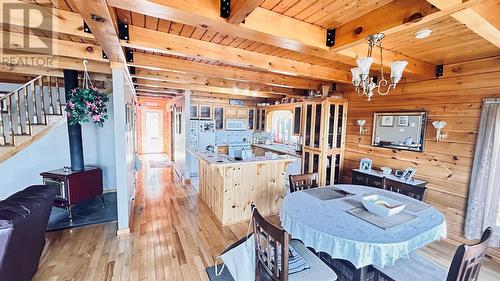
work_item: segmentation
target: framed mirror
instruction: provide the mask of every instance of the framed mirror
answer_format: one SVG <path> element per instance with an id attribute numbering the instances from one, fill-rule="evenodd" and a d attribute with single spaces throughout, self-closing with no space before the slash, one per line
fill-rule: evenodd
<path id="1" fill-rule="evenodd" d="M 407 112 L 378 112 L 374 113 L 373 123 L 372 146 L 403 150 L 407 150 L 419 152 L 423 152 L 424 148 L 427 116 L 427 111 L 409 111 Z"/>

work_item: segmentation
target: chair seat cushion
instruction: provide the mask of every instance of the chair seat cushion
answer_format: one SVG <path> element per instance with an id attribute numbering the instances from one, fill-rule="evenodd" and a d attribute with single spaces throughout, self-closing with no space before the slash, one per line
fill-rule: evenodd
<path id="1" fill-rule="evenodd" d="M 310 268 L 293 274 L 289 275 L 289 281 L 308 281 L 312 280 L 319 281 L 333 281 L 338 279 L 334 271 L 324 263 L 314 254 L 308 249 L 298 240 L 290 240 L 290 247 L 300 255 L 305 261 Z"/>
<path id="2" fill-rule="evenodd" d="M 417 253 L 411 253 L 409 259 L 400 259 L 396 262 L 394 266 L 389 266 L 382 268 L 376 267 L 377 269 L 388 277 L 396 281 L 442 281 L 446 280 L 447 276 L 447 270 L 443 268 L 439 265 L 423 256 Z"/>

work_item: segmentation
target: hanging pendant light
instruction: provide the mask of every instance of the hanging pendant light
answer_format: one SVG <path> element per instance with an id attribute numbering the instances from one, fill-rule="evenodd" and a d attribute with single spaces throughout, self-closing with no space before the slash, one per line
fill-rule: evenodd
<path id="1" fill-rule="evenodd" d="M 367 37 L 369 47 L 368 48 L 368 52 L 366 57 L 356 59 L 357 67 L 351 69 L 352 78 L 352 82 L 356 92 L 367 97 L 369 102 L 374 94 L 373 90 L 377 89 L 378 94 L 383 95 L 387 95 L 391 89 L 395 89 L 396 85 L 400 82 L 404 70 L 408 63 L 407 61 L 395 61 L 390 64 L 391 71 L 390 78 L 390 83 L 385 79 L 384 74 L 383 56 L 382 39 L 386 36 L 382 33 L 377 33 Z M 380 78 L 377 83 L 374 82 L 376 77 L 370 77 L 370 69 L 374 59 L 372 56 L 373 47 L 378 47 L 380 50 Z"/>

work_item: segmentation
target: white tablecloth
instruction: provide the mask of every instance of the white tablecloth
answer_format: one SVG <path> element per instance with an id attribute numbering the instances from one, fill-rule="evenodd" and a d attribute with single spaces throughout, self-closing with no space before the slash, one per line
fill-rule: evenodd
<path id="1" fill-rule="evenodd" d="M 280 217 L 283 228 L 291 234 L 292 238 L 300 239 L 306 246 L 314 248 L 317 252 L 329 253 L 332 257 L 350 261 L 357 269 L 369 265 L 376 265 L 380 267 L 392 266 L 398 258 L 408 258 L 410 253 L 431 242 L 446 237 L 446 225 L 444 216 L 432 206 L 418 213 L 411 213 L 417 217 L 410 221 L 386 230 L 385 230 L 354 216 L 344 211 L 360 206 L 360 200 L 367 194 L 378 192 L 389 192 L 394 196 L 392 192 L 370 187 L 355 185 L 336 185 L 334 186 L 354 194 L 354 196 L 324 201 L 304 192 L 294 192 L 285 197 L 280 213 Z"/>

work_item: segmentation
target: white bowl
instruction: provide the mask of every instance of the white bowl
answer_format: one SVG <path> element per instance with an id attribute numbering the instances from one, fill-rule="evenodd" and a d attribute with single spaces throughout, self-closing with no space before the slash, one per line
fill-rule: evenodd
<path id="1" fill-rule="evenodd" d="M 405 204 L 395 200 L 391 199 L 378 195 L 370 195 L 362 198 L 362 203 L 365 208 L 370 212 L 379 216 L 385 217 L 389 217 L 397 214 L 401 212 L 405 208 Z"/>

